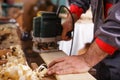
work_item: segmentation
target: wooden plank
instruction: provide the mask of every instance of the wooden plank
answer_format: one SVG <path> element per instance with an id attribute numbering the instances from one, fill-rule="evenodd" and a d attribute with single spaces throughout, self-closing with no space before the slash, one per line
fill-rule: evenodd
<path id="1" fill-rule="evenodd" d="M 80 74 L 74 74 L 62 75 L 56 75 L 57 80 L 97 80 L 95 78 L 88 73 L 84 73 Z"/>
<path id="2" fill-rule="evenodd" d="M 46 64 L 48 64 L 53 60 L 57 58 L 68 56 L 66 54 L 61 51 L 57 51 L 59 52 L 54 52 L 42 53 L 40 55 Z"/>
<path id="3" fill-rule="evenodd" d="M 61 75 L 57 75 L 55 76 L 57 80 L 96 80 L 92 75 L 87 72 L 85 73 L 77 74 L 73 74 Z M 59 52 L 52 52 L 44 53 L 40 53 L 40 55 L 44 61 L 47 65 L 53 60 L 57 58 L 68 56 L 62 51 L 57 51 Z"/>

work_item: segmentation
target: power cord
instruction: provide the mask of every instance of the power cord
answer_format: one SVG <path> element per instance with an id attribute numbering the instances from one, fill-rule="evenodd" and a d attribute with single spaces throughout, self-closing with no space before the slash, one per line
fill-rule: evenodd
<path id="1" fill-rule="evenodd" d="M 56 13 L 59 17 L 59 14 L 62 8 L 66 8 L 69 13 L 71 16 L 72 20 L 73 32 L 73 38 L 71 42 L 71 46 L 69 56 L 73 55 L 72 54 L 73 45 L 74 39 L 74 27 L 75 23 L 74 25 L 74 20 L 73 16 L 71 12 L 66 6 L 62 5 L 58 8 L 58 9 Z M 71 37 L 71 30 L 70 33 L 69 31 L 67 35 L 70 37 Z"/>

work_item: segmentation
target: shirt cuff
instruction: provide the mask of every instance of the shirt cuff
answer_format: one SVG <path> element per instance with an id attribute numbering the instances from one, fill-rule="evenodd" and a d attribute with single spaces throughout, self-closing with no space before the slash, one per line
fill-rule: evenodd
<path id="1" fill-rule="evenodd" d="M 72 4 L 71 3 L 70 8 L 71 13 L 72 13 L 76 14 L 78 18 L 80 17 L 83 12 L 83 11 L 84 10 L 76 5 Z"/>
<path id="2" fill-rule="evenodd" d="M 95 41 L 97 44 L 102 50 L 110 55 L 113 55 L 114 53 L 117 49 L 116 47 L 112 46 L 109 44 L 103 41 L 99 38 L 96 38 Z"/>

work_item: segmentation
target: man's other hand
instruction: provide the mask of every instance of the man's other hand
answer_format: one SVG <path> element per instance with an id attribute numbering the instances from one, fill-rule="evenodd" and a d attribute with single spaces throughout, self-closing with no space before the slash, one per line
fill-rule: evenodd
<path id="1" fill-rule="evenodd" d="M 48 65 L 48 70 L 47 74 L 49 75 L 58 74 L 70 74 L 73 73 L 71 74 L 79 73 L 88 72 L 90 69 L 89 65 L 83 60 L 85 59 L 80 56 L 67 56 L 69 57 L 65 57 L 54 60 Z"/>

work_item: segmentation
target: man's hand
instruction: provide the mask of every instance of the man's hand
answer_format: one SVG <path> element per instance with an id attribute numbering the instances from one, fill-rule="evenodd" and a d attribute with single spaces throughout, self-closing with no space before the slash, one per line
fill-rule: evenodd
<path id="1" fill-rule="evenodd" d="M 70 56 L 62 58 L 57 59 L 51 62 L 48 66 L 48 75 L 57 74 L 64 74 L 77 73 L 81 73 L 89 71 L 91 67 L 92 68 L 94 66 L 106 57 L 108 54 L 101 50 L 99 47 L 96 43 L 97 42 L 93 42 L 90 46 L 90 47 L 86 52 L 85 54 L 81 55 L 74 56 Z"/>
<path id="2" fill-rule="evenodd" d="M 74 22 L 72 22 L 71 14 L 70 16 L 69 14 L 66 20 L 62 25 L 63 27 L 62 36 L 62 40 L 70 40 L 70 39 L 67 35 L 67 33 L 73 30 L 73 23 L 75 23 L 78 19 L 76 15 L 74 14 L 73 13 Z"/>
<path id="3" fill-rule="evenodd" d="M 55 60 L 49 64 L 48 69 L 48 75 L 57 74 L 68 74 L 73 73 L 73 74 L 77 73 L 81 73 L 89 71 L 90 69 L 89 65 L 85 62 L 84 58 L 80 56 L 71 56 L 67 57 L 61 58 Z"/>

